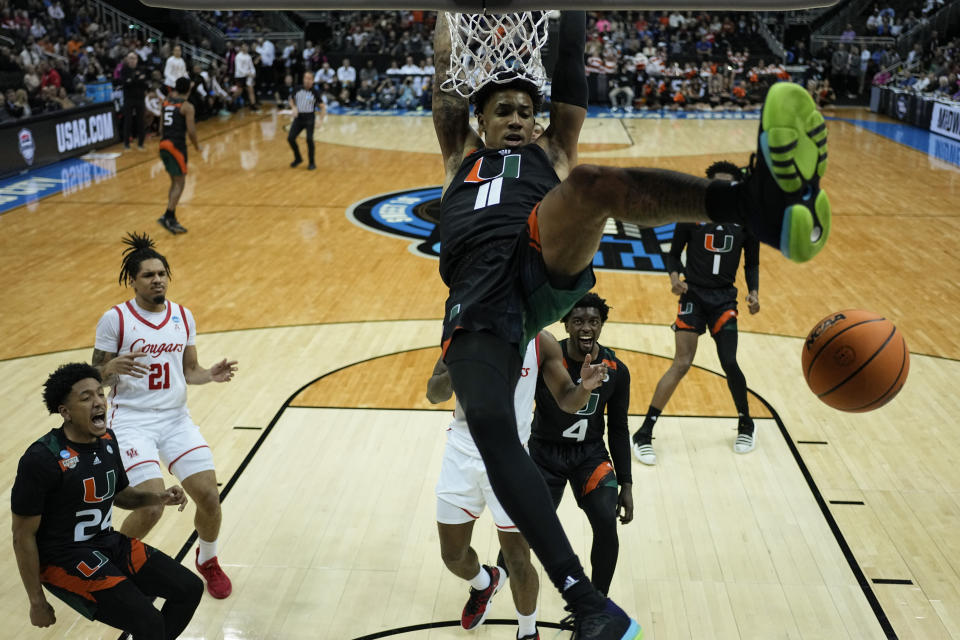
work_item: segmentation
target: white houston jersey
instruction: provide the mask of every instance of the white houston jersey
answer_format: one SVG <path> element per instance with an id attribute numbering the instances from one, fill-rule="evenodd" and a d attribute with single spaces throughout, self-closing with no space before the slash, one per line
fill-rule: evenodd
<path id="1" fill-rule="evenodd" d="M 539 335 L 528 343 L 523 362 L 520 377 L 515 392 L 515 412 L 517 419 L 518 434 L 520 442 L 525 446 L 530 437 L 535 393 L 540 361 Z M 448 427 L 448 443 L 452 445 L 461 451 L 479 458 L 480 454 L 476 447 L 463 414 L 463 409 L 457 401 L 453 420 Z"/>
<path id="2" fill-rule="evenodd" d="M 187 392 L 183 364 L 183 355 L 186 347 L 195 344 L 196 326 L 191 313 L 181 306 L 168 300 L 164 311 L 152 313 L 146 311 L 130 300 L 107 311 L 101 318 L 97 328 L 96 348 L 107 353 L 123 354 L 142 350 L 148 354 L 137 361 L 149 367 L 149 372 L 141 378 L 121 374 L 110 396 L 111 407 L 110 416 L 111 428 L 116 428 L 115 423 L 121 424 L 138 412 L 177 409 L 185 409 Z"/>

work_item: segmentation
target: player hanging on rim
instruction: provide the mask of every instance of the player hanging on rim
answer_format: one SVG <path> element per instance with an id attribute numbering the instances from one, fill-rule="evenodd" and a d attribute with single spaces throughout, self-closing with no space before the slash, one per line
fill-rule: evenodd
<path id="1" fill-rule="evenodd" d="M 493 493 L 481 458 L 463 416 L 463 410 L 458 401 L 449 429 L 440 476 L 436 487 L 438 528 L 442 558 L 450 571 L 471 584 L 470 595 L 461 615 L 461 626 L 469 630 L 481 625 L 488 615 L 491 598 L 502 588 L 508 573 L 518 620 L 517 640 L 539 640 L 536 624 L 536 607 L 539 582 L 535 569 L 531 564 L 529 547 Z M 559 345 L 549 332 L 541 332 L 527 345 L 514 398 L 519 440 L 525 447 L 529 438 L 535 392 L 540 378 L 544 381 L 544 393 L 552 394 L 551 401 L 571 411 L 583 406 L 607 374 L 605 363 L 593 365 L 588 357 L 578 370 L 581 383 L 574 383 L 565 370 Z M 497 528 L 501 550 L 496 566 L 480 565 L 476 551 L 470 545 L 474 521 L 479 517 L 485 506 L 489 506 Z M 433 403 L 446 402 L 453 393 L 447 368 L 442 359 L 437 361 L 427 389 L 427 398 Z"/>
<path id="2" fill-rule="evenodd" d="M 640 636 L 639 625 L 590 583 L 559 522 L 546 485 L 517 438 L 513 399 L 525 345 L 539 330 L 564 315 L 595 283 L 591 267 L 608 216 L 648 227 L 676 221 L 746 222 L 758 237 L 797 261 L 811 258 L 825 243 L 829 228 L 829 204 L 818 183 L 825 168 L 826 125 L 805 91 L 796 85 L 779 84 L 770 89 L 761 119 L 758 159 L 747 179 L 738 183 L 705 179 L 665 170 L 577 165 L 577 143 L 586 112 L 587 92 L 584 69 L 585 13 L 565 12 L 560 21 L 557 63 L 553 75 L 550 127 L 531 145 L 530 139 L 541 97 L 536 86 L 519 78 L 506 84 L 485 84 L 472 96 L 482 139 L 471 126 L 468 100 L 440 89 L 450 66 L 451 44 L 446 12 L 439 15 L 435 33 L 436 81 L 434 85 L 433 116 L 446 174 L 442 201 L 440 274 L 449 289 L 442 338 L 443 358 L 497 498 L 527 540 L 572 612 L 571 621 L 579 637 L 594 640 L 624 640 Z"/>
<path id="3" fill-rule="evenodd" d="M 652 444 L 653 430 L 657 420 L 681 380 L 690 368 L 696 352 L 699 337 L 709 328 L 716 345 L 717 353 L 739 416 L 738 431 L 733 447 L 735 453 L 748 453 L 756 447 L 755 426 L 750 416 L 745 377 L 737 362 L 737 290 L 734 283 L 742 251 L 744 258 L 744 273 L 748 291 L 746 298 L 751 315 L 759 312 L 758 282 L 759 278 L 759 243 L 750 232 L 738 224 L 712 224 L 678 224 L 675 229 L 670 251 L 666 256 L 673 293 L 680 296 L 677 318 L 672 327 L 675 332 L 675 357 L 670 367 L 659 380 L 642 426 L 633 436 L 633 452 L 639 461 L 648 465 L 656 465 L 657 457 Z M 740 169 L 732 163 L 720 160 L 706 170 L 707 177 L 734 180 L 741 175 Z M 686 246 L 686 269 L 682 264 L 680 256 Z M 685 272 L 685 280 L 680 280 L 681 271 Z"/>
<path id="4" fill-rule="evenodd" d="M 195 562 L 213 598 L 226 598 L 232 591 L 231 582 L 220 567 L 217 555 L 217 542 L 222 518 L 217 480 L 210 448 L 192 419 L 186 405 L 186 385 L 230 381 L 236 370 L 236 361 L 221 360 L 208 369 L 199 365 L 196 345 L 196 324 L 191 311 L 165 298 L 170 275 L 167 259 L 156 251 L 154 243 L 145 235 L 130 234 L 123 242 L 129 247 L 124 251 L 120 282 L 133 288 L 136 297 L 105 312 L 98 322 L 92 364 L 102 372 L 105 384 L 112 386 L 109 425 L 117 434 L 125 469 L 132 485 L 146 490 L 163 491 L 161 463 L 178 478 L 196 505 L 194 522 L 199 540 Z M 133 538 L 143 538 L 162 516 L 162 509 L 151 506 L 138 509 L 125 519 L 120 531 Z"/>
<path id="5" fill-rule="evenodd" d="M 602 593 L 608 593 L 616 566 L 619 549 L 617 518 L 625 525 L 633 520 L 633 507 L 629 431 L 627 420 L 629 407 L 630 375 L 626 365 L 616 357 L 612 350 L 599 344 L 598 340 L 610 308 L 603 299 L 593 292 L 587 294 L 561 319 L 569 336 L 552 346 L 565 375 L 573 382 L 578 380 L 585 362 L 604 363 L 608 373 L 580 406 L 563 407 L 545 390 L 543 377 L 537 380 L 536 403 L 529 450 L 550 490 L 555 507 L 559 507 L 565 487 L 569 483 L 577 504 L 587 515 L 593 534 L 591 549 L 592 582 Z M 609 454 L 603 442 L 604 430 L 608 433 Z"/>
<path id="6" fill-rule="evenodd" d="M 190 78 L 179 78 L 169 96 L 163 103 L 161 113 L 159 154 L 170 177 L 171 183 L 168 195 L 168 205 L 164 215 L 157 220 L 165 229 L 174 234 L 186 233 L 187 229 L 180 224 L 175 215 L 175 210 L 184 189 L 187 170 L 187 150 L 186 139 L 188 135 L 196 151 L 201 152 L 197 137 L 195 123 L 195 110 L 192 104 L 186 99 L 192 86 Z"/>
<path id="7" fill-rule="evenodd" d="M 177 486 L 155 491 L 129 486 L 114 433 L 106 427 L 106 405 L 99 371 L 86 363 L 72 363 L 61 366 L 47 378 L 42 396 L 50 414 L 59 414 L 64 422 L 34 442 L 20 459 L 11 495 L 13 545 L 21 577 L 30 603 L 29 617 L 34 626 L 47 627 L 56 623 L 56 613 L 45 597 L 44 588 L 84 616 L 130 633 L 135 640 L 176 638 L 188 624 L 202 597 L 204 583 L 173 558 L 111 528 L 113 505 L 129 510 L 149 504 L 157 508 L 187 503 L 183 490 Z M 156 596 L 166 600 L 160 612 L 151 603 Z"/>

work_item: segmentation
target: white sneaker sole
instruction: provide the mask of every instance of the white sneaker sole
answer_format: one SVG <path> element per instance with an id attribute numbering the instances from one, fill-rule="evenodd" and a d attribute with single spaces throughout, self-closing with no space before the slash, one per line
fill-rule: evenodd
<path id="1" fill-rule="evenodd" d="M 636 459 L 643 464 L 650 466 L 656 465 L 657 461 L 657 456 L 651 444 L 640 445 L 633 443 L 631 448 Z"/>

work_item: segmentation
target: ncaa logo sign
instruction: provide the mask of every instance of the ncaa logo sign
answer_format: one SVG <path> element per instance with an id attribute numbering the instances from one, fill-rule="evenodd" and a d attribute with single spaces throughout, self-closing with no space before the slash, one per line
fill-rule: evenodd
<path id="1" fill-rule="evenodd" d="M 438 226 L 442 188 L 438 186 L 382 194 L 355 203 L 348 208 L 346 215 L 354 224 L 380 234 L 409 240 L 408 249 L 413 253 L 423 257 L 438 258 L 440 253 L 440 236 Z M 666 273 L 666 268 L 661 252 L 663 243 L 668 246 L 673 236 L 674 224 L 653 228 L 644 228 L 608 219 L 599 249 L 593 259 L 593 267 L 603 269 Z"/>
<path id="2" fill-rule="evenodd" d="M 35 145 L 33 135 L 31 130 L 24 128 L 19 131 L 17 135 L 19 152 L 28 166 L 33 164 L 35 153 Z"/>

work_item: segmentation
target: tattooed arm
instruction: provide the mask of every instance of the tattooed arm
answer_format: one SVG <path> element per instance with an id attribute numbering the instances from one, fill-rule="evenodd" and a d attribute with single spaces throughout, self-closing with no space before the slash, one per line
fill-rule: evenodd
<path id="1" fill-rule="evenodd" d="M 135 378 L 142 378 L 149 370 L 147 366 L 137 361 L 137 359 L 147 354 L 142 351 L 130 352 L 119 356 L 115 353 L 108 353 L 98 349 L 94 349 L 91 364 L 100 371 L 103 385 L 112 387 L 116 385 L 119 375 L 128 375 Z"/>

